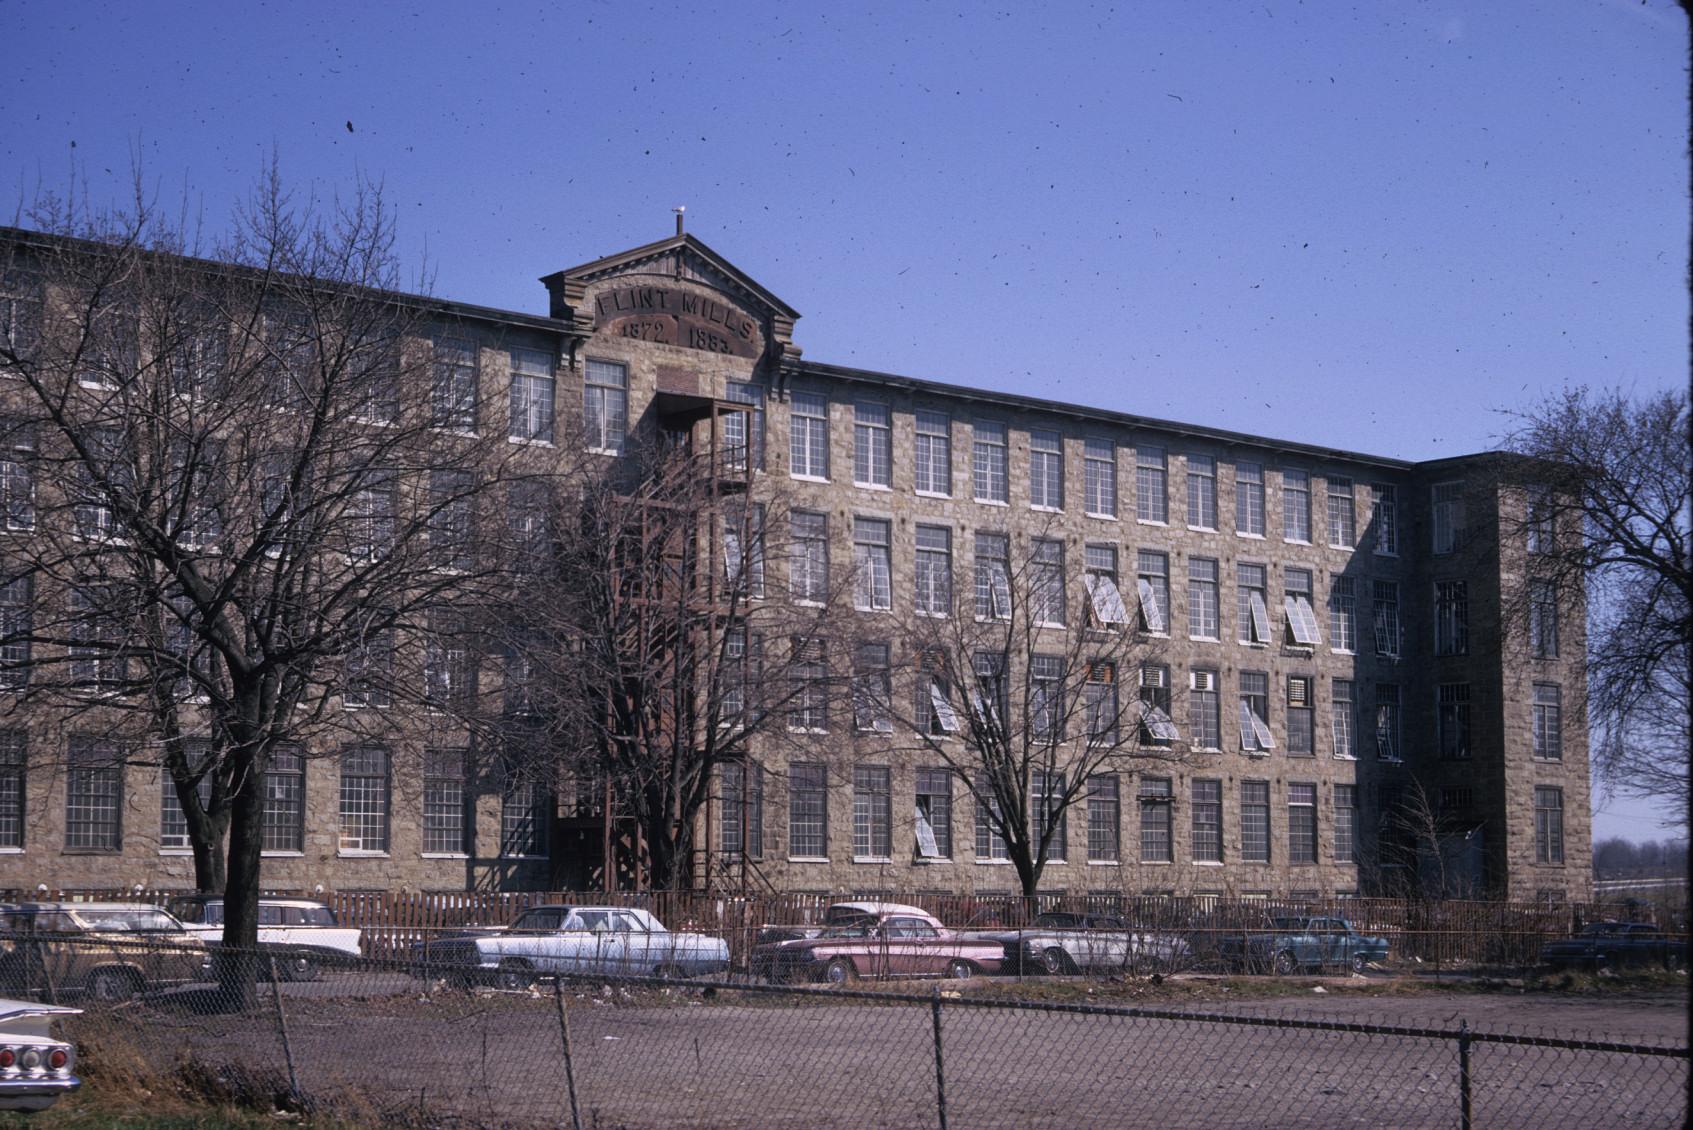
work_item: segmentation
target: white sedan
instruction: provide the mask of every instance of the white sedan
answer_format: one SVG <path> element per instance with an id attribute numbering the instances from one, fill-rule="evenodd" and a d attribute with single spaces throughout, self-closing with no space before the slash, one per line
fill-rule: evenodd
<path id="1" fill-rule="evenodd" d="M 723 972 L 729 967 L 729 950 L 723 939 L 697 933 L 668 931 L 650 912 L 639 908 L 549 905 L 527 909 L 508 929 L 429 941 L 419 955 L 429 973 L 432 967 L 448 977 L 481 979 L 507 989 L 527 988 L 541 974 L 694 977 Z"/>

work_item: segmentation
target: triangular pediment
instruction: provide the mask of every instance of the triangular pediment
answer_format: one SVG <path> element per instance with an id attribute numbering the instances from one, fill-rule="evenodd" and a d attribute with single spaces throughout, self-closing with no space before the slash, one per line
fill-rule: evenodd
<path id="1" fill-rule="evenodd" d="M 590 333 L 605 314 L 603 301 L 596 304 L 596 295 L 614 294 L 626 287 L 659 287 L 678 283 L 717 292 L 759 322 L 767 339 L 791 356 L 799 351 L 792 346 L 792 330 L 799 313 L 739 268 L 691 234 L 680 234 L 660 241 L 604 257 L 545 276 L 541 281 L 549 288 L 551 316 L 569 322 L 582 334 Z"/>

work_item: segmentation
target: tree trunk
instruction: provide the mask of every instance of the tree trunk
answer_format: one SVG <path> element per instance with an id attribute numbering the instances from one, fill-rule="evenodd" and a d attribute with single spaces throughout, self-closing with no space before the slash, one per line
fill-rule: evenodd
<path id="1" fill-rule="evenodd" d="M 1033 898 L 1036 894 L 1041 872 L 1031 857 L 1031 853 L 1018 846 L 1012 846 L 1009 852 L 1018 876 L 1022 893 L 1025 898 Z"/>
<path id="2" fill-rule="evenodd" d="M 246 771 L 235 776 L 241 784 L 231 803 L 231 820 L 228 837 L 228 859 L 224 898 L 223 950 L 218 961 L 221 1005 L 229 1010 L 243 1010 L 253 1005 L 259 962 L 257 956 L 257 919 L 262 841 L 263 805 L 262 775 L 250 761 Z"/>
<path id="3" fill-rule="evenodd" d="M 191 836 L 197 890 L 203 892 L 218 892 L 224 889 L 226 882 L 226 872 L 223 837 L 206 838 Z"/>

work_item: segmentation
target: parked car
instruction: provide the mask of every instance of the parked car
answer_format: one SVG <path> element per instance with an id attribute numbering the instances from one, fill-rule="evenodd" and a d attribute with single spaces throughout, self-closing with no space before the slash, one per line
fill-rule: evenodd
<path id="1" fill-rule="evenodd" d="M 284 979 L 302 981 L 318 979 L 323 966 L 345 958 L 361 956 L 361 930 L 339 925 L 333 910 L 326 903 L 304 899 L 260 897 L 258 908 L 258 944 L 273 953 Z M 212 946 L 222 941 L 224 922 L 222 896 L 198 894 L 171 899 L 170 910 L 191 930 Z"/>
<path id="2" fill-rule="evenodd" d="M 1037 915 L 1030 927 L 1003 931 L 971 931 L 969 937 L 998 942 L 1003 948 L 1005 969 L 1052 974 L 1070 974 L 1088 970 L 1161 971 L 1188 965 L 1193 954 L 1187 940 L 1174 934 L 1136 931 L 1124 920 L 1114 916 L 1067 912 L 1050 912 Z"/>
<path id="3" fill-rule="evenodd" d="M 147 904 L 92 902 L 84 903 L 27 903 L 0 906 L 0 984 L 10 991 L 55 996 L 84 993 L 103 1002 L 122 1002 L 145 990 L 205 980 L 209 969 L 208 951 L 202 940 L 168 912 Z"/>
<path id="4" fill-rule="evenodd" d="M 856 925 L 890 915 L 911 915 L 928 918 L 928 912 L 918 907 L 902 904 L 877 901 L 845 901 L 831 904 L 826 908 L 821 922 L 813 924 L 785 925 L 764 925 L 757 936 L 756 945 L 818 936 L 827 929 Z"/>
<path id="5" fill-rule="evenodd" d="M 1545 943 L 1541 949 L 1541 961 L 1554 967 L 1607 968 L 1653 965 L 1668 968 L 1686 966 L 1688 959 L 1688 943 L 1686 938 L 1666 934 L 1653 924 L 1604 921 L 1588 924 L 1574 937 Z"/>
<path id="6" fill-rule="evenodd" d="M 819 980 L 834 984 L 846 983 L 861 977 L 938 976 L 960 979 L 998 971 L 1005 958 L 1001 943 L 971 938 L 945 927 L 934 916 L 916 907 L 877 903 L 849 903 L 830 906 L 823 927 L 805 928 L 806 936 L 761 942 L 751 952 L 751 972 L 776 982 Z"/>
<path id="7" fill-rule="evenodd" d="M 439 967 L 447 976 L 482 981 L 510 989 L 527 988 L 538 976 L 552 974 L 693 977 L 725 972 L 729 962 L 728 946 L 722 939 L 699 933 L 669 931 L 654 915 L 640 908 L 551 905 L 529 908 L 510 926 L 430 940 L 419 945 L 416 956 L 427 967 Z"/>
<path id="8" fill-rule="evenodd" d="M 1270 969 L 1284 975 L 1302 970 L 1344 965 L 1359 973 L 1370 963 L 1384 961 L 1388 956 L 1389 944 L 1385 939 L 1361 934 L 1345 919 L 1333 917 L 1275 917 L 1263 931 L 1222 936 L 1219 948 L 1226 963 L 1255 972 Z"/>
<path id="9" fill-rule="evenodd" d="M 82 1085 L 73 1071 L 76 1061 L 74 1044 L 51 1037 L 50 1025 L 54 1017 L 80 1013 L 78 1009 L 20 1000 L 0 999 L 0 1110 L 39 1111 L 52 1105 L 60 1095 L 74 1091 Z"/>

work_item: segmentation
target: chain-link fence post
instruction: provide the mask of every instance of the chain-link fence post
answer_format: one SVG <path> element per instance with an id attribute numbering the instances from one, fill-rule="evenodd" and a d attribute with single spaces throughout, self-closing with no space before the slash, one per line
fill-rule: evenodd
<path id="1" fill-rule="evenodd" d="M 940 1130 L 947 1130 L 948 1122 L 944 1072 L 941 1013 L 942 1005 L 939 985 L 933 987 L 931 1001 L 931 1006 L 938 1118 Z"/>
<path id="2" fill-rule="evenodd" d="M 1471 1130 L 1472 1121 L 1471 1070 L 1470 1057 L 1471 1041 L 1467 1021 L 1461 1020 L 1458 1036 L 1459 1066 L 1460 1130 Z"/>
<path id="3" fill-rule="evenodd" d="M 281 986 L 282 982 L 274 952 L 268 956 L 271 981 L 272 994 L 280 1037 L 283 1047 L 290 1086 L 290 1096 L 297 1104 L 301 1102 L 301 1096 L 282 997 Z"/>
<path id="4" fill-rule="evenodd" d="M 582 1130 L 577 1094 L 574 1080 L 572 1047 L 569 1029 L 568 1015 L 563 993 L 563 976 L 554 976 L 555 1001 L 560 1029 L 568 1095 L 570 1106 L 573 1130 Z"/>

